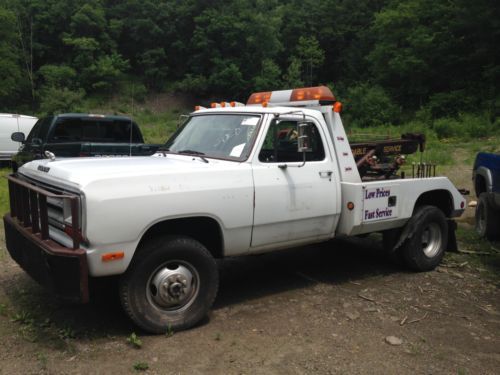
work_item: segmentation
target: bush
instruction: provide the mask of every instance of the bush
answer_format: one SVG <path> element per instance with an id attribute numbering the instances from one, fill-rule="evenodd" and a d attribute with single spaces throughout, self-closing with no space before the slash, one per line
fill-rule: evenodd
<path id="1" fill-rule="evenodd" d="M 122 94 L 125 98 L 134 100 L 142 103 L 145 101 L 148 91 L 145 85 L 141 83 L 131 82 L 127 82 L 125 81 L 120 88 Z"/>
<path id="2" fill-rule="evenodd" d="M 74 91 L 66 88 L 48 87 L 41 90 L 40 112 L 44 115 L 55 114 L 53 113 L 76 112 L 81 110 L 82 99 L 85 95 L 85 91 L 81 89 Z"/>
<path id="3" fill-rule="evenodd" d="M 393 103 L 391 99 L 381 86 L 370 86 L 369 84 L 363 83 L 348 89 L 345 101 L 345 115 L 347 122 L 359 127 L 378 126 L 384 124 L 391 124 L 398 123 L 401 114 L 399 108 Z"/>
<path id="4" fill-rule="evenodd" d="M 476 103 L 471 100 L 470 96 L 463 90 L 456 90 L 447 92 L 435 94 L 430 97 L 428 102 L 425 107 L 430 113 L 433 118 L 452 117 L 462 112 L 474 110 Z"/>
<path id="5" fill-rule="evenodd" d="M 63 87 L 73 88 L 76 86 L 76 82 L 77 74 L 75 70 L 69 66 L 65 65 L 54 65 L 48 64 L 42 66 L 38 71 L 38 75 L 42 77 L 44 82 L 46 86 L 62 88 Z"/>
<path id="6" fill-rule="evenodd" d="M 439 139 L 450 138 L 455 138 L 469 140 L 472 138 L 482 138 L 491 136 L 495 134 L 499 134 L 500 130 L 498 124 L 490 121 L 487 115 L 483 114 L 462 114 L 456 118 L 446 117 L 435 120 L 433 124 L 433 129 L 436 133 Z"/>
<path id="7" fill-rule="evenodd" d="M 196 95 L 203 95 L 207 93 L 208 89 L 208 81 L 206 77 L 202 75 L 197 75 L 187 74 L 182 80 L 178 82 L 174 85 L 174 89 L 182 92 L 191 93 L 196 93 Z"/>

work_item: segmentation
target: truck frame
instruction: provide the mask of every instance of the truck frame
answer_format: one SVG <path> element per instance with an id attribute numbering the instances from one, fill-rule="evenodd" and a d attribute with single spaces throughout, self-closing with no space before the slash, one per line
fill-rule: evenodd
<path id="1" fill-rule="evenodd" d="M 326 86 L 251 94 L 247 103 L 216 103 L 209 109 L 198 108 L 174 134 L 160 152 L 151 157 L 94 159 L 38 160 L 25 165 L 9 178 L 11 212 L 4 217 L 7 247 L 12 257 L 36 280 L 63 297 L 81 302 L 89 301 L 89 278 L 118 275 L 122 306 L 132 320 L 146 331 L 158 333 L 192 327 L 207 314 L 217 294 L 218 280 L 217 258 L 260 253 L 325 241 L 333 238 L 382 232 L 387 251 L 402 259 L 407 266 L 416 271 L 430 271 L 440 263 L 445 250 L 454 248 L 454 219 L 464 211 L 466 201 L 446 177 L 401 178 L 393 173 L 389 176 L 363 181 L 340 117 L 340 105 Z"/>

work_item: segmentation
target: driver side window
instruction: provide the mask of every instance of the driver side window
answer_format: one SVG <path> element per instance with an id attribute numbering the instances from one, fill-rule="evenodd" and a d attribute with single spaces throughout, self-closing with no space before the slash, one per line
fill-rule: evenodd
<path id="1" fill-rule="evenodd" d="M 259 161 L 267 163 L 294 162 L 299 162 L 303 161 L 303 156 L 301 152 L 298 152 L 297 129 L 298 121 L 290 120 L 273 120 L 269 128 L 261 150 L 259 154 Z M 306 152 L 306 161 L 319 161 L 324 160 L 325 156 L 324 150 L 320 134 L 316 126 L 311 123 L 311 136 L 310 140 L 312 152 Z"/>

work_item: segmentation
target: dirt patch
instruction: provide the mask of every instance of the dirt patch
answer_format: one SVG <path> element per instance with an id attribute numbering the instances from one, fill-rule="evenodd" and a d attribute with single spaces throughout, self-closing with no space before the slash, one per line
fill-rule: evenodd
<path id="1" fill-rule="evenodd" d="M 92 303 L 85 306 L 67 305 L 47 293 L 35 283 L 7 256 L 2 243 L 0 263 L 0 335 L 2 342 L 0 357 L 2 374 L 23 373 L 99 373 L 202 374 L 206 373 L 247 374 L 361 373 L 366 374 L 434 373 L 467 374 L 495 374 L 500 366 L 500 340 L 499 257 L 480 257 L 468 254 L 447 254 L 444 264 L 436 272 L 410 273 L 391 263 L 382 256 L 375 237 L 365 239 L 338 241 L 271 254 L 227 260 L 220 263 L 221 283 L 218 297 L 210 317 L 196 328 L 183 332 L 170 332 L 156 336 L 139 331 L 123 314 L 111 280 L 98 286 L 99 292 Z M 141 348 L 135 348 L 126 341 L 134 331 L 142 342 Z M 469 245 L 460 243 L 462 250 Z"/>
<path id="2" fill-rule="evenodd" d="M 147 109 L 154 113 L 162 113 L 168 110 L 177 109 L 187 109 L 185 108 L 193 109 L 199 99 L 192 96 L 186 94 L 174 93 L 160 93 L 162 94 L 157 94 L 147 97 L 144 103 L 140 104 L 141 109 Z"/>

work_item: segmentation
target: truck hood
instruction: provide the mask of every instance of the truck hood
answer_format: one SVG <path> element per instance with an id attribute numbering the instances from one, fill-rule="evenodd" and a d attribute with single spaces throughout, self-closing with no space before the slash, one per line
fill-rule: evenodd
<path id="1" fill-rule="evenodd" d="M 204 162 L 199 156 L 166 154 L 166 157 L 157 157 L 153 156 L 147 157 L 75 158 L 61 159 L 52 161 L 48 159 L 36 160 L 23 165 L 18 172 L 27 177 L 53 185 L 64 186 L 70 189 L 80 190 L 87 185 L 99 180 L 171 174 L 182 173 L 188 173 L 214 170 L 229 169 L 241 163 L 208 158 L 209 163 Z"/>

